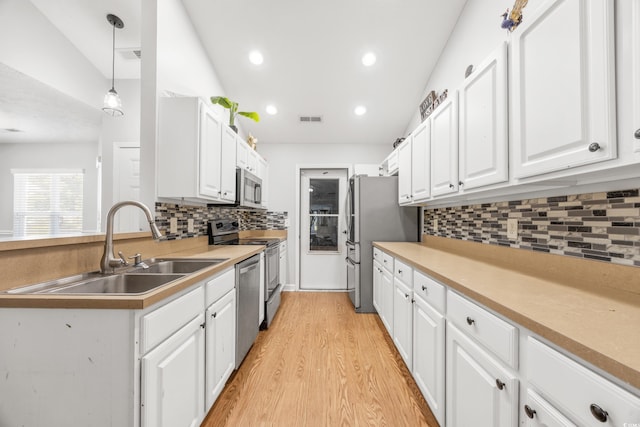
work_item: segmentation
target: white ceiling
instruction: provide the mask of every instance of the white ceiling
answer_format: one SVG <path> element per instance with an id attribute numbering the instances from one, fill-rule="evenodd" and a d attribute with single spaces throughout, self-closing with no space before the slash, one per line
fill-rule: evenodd
<path id="1" fill-rule="evenodd" d="M 466 0 L 269 0 L 182 0 L 225 90 L 225 94 L 202 94 L 202 96 L 224 95 L 240 103 L 240 111 L 256 111 L 262 116 L 260 124 L 240 117 L 240 126 L 255 135 L 261 143 L 359 143 L 390 144 L 402 135 L 413 116 L 417 115 L 427 81 Z M 114 13 L 123 19 L 126 28 L 116 31 L 116 47 L 128 50 L 140 47 L 141 1 L 121 0 L 30 0 L 107 78 L 111 78 L 111 56 L 104 54 L 110 52 L 111 28 L 106 20 L 106 13 Z M 116 78 L 139 78 L 139 61 L 125 61 L 116 56 Z M 248 62 L 248 53 L 256 48 L 265 56 L 264 65 L 256 66 Z M 361 64 L 361 57 L 367 50 L 377 54 L 377 63 L 368 69 Z M 300 124 L 300 115 L 322 115 L 322 123 Z M 266 104 L 275 104 L 279 111 L 274 117 L 265 113 Z M 365 105 L 368 113 L 359 117 L 353 113 L 356 105 Z"/>
<path id="2" fill-rule="evenodd" d="M 412 116 L 418 114 L 418 108 L 430 74 L 442 50 L 466 0 L 274 0 L 266 1 L 244 0 L 182 0 L 217 72 L 228 97 L 240 103 L 240 110 L 260 112 L 262 120 L 258 125 L 242 117 L 241 124 L 255 135 L 261 143 L 378 143 L 391 145 L 396 138 L 402 136 Z M 374 67 L 366 68 L 361 63 L 362 55 L 369 50 L 375 52 L 378 58 Z M 249 52 L 255 49 L 262 51 L 265 61 L 259 68 L 248 61 Z M 300 115 L 319 115 L 324 120 L 322 124 L 299 124 Z M 271 102 L 280 110 L 276 116 L 267 116 L 265 108 Z M 360 118 L 354 115 L 356 105 L 364 105 L 368 112 Z"/>

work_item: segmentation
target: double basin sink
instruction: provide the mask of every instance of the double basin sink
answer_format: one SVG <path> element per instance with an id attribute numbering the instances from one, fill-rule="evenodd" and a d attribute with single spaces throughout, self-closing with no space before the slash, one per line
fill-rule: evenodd
<path id="1" fill-rule="evenodd" d="M 62 279 L 11 289 L 5 292 L 9 294 L 110 294 L 138 295 L 146 293 L 203 269 L 222 263 L 228 259 L 163 258 L 144 260 L 145 266 L 133 267 L 124 271 L 110 275 L 105 275 L 97 272 L 67 277 Z"/>

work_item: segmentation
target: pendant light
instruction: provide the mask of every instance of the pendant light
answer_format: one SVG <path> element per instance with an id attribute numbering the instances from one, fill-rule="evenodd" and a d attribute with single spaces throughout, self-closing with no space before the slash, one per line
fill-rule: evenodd
<path id="1" fill-rule="evenodd" d="M 124 26 L 123 21 L 118 16 L 111 14 L 107 14 L 107 21 L 112 25 L 113 29 L 112 58 L 112 86 L 105 96 L 104 99 L 103 111 L 112 116 L 117 117 L 122 116 L 124 113 L 122 107 L 122 103 L 120 98 L 114 87 L 115 53 L 115 28 L 122 29 Z"/>

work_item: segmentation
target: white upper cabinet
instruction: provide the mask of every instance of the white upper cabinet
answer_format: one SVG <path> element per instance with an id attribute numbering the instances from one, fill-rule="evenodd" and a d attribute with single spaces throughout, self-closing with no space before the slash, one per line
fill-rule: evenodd
<path id="1" fill-rule="evenodd" d="M 237 167 L 242 169 L 249 170 L 249 158 L 250 152 L 249 154 L 250 149 L 249 145 L 244 142 L 240 137 L 236 137 L 237 148 L 237 152 L 236 165 Z"/>
<path id="2" fill-rule="evenodd" d="M 469 189 L 508 181 L 508 142 L 507 75 L 507 43 L 502 43 L 464 82 L 459 91 L 459 182 L 460 190 Z"/>
<path id="3" fill-rule="evenodd" d="M 233 202 L 235 198 L 235 142 L 228 140 L 228 129 L 220 120 L 213 109 L 196 97 L 178 97 L 174 98 L 161 98 L 159 108 L 159 124 L 157 154 L 157 196 L 163 198 L 213 202 Z"/>
<path id="4" fill-rule="evenodd" d="M 411 158 L 411 186 L 412 202 L 418 202 L 426 200 L 430 195 L 430 171 L 429 167 L 430 161 L 430 122 L 428 119 L 416 129 L 412 135 Z"/>
<path id="5" fill-rule="evenodd" d="M 202 103 L 200 106 L 201 113 L 200 134 L 200 179 L 199 183 L 200 189 L 200 194 L 214 199 L 221 197 L 221 158 L 222 150 L 221 123 L 218 117 L 214 113 Z"/>
<path id="6" fill-rule="evenodd" d="M 431 190 L 432 196 L 437 196 L 458 192 L 458 104 L 457 91 L 452 91 L 450 97 L 445 101 L 432 113 L 431 120 Z"/>
<path id="7" fill-rule="evenodd" d="M 412 137 L 410 134 L 406 139 L 398 148 L 398 183 L 399 189 L 398 196 L 400 205 L 408 204 L 412 202 L 412 185 L 411 181 L 412 177 Z"/>
<path id="8" fill-rule="evenodd" d="M 616 115 L 614 61 L 614 2 L 607 0 L 548 0 L 540 3 L 536 10 L 531 4 L 525 20 L 513 34 L 511 55 L 510 116 L 511 141 L 514 152 L 514 177 L 523 178 L 616 158 L 617 154 L 615 124 Z"/>
<path id="9" fill-rule="evenodd" d="M 616 48 L 618 72 L 617 76 L 618 98 L 618 125 L 619 155 L 623 156 L 622 151 L 626 144 L 630 145 L 635 161 L 640 161 L 640 1 L 636 0 L 616 2 L 616 12 L 617 44 Z"/>
<path id="10" fill-rule="evenodd" d="M 235 171 L 236 167 L 236 141 L 235 132 L 227 126 L 223 126 L 222 135 L 222 145 L 221 150 L 222 154 L 221 175 L 221 198 L 226 201 L 234 202 L 236 197 L 236 175 Z"/>

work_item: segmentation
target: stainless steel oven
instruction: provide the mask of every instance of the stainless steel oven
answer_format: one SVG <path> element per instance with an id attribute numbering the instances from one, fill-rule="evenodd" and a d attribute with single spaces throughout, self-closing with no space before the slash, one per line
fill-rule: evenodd
<path id="1" fill-rule="evenodd" d="M 262 208 L 262 182 L 260 178 L 241 168 L 236 168 L 236 205 L 241 207 Z"/>

